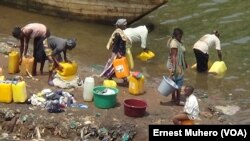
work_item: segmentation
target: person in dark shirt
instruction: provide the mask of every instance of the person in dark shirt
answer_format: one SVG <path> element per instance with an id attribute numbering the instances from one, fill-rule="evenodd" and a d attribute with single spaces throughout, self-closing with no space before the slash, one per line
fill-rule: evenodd
<path id="1" fill-rule="evenodd" d="M 53 70 L 56 68 L 60 71 L 62 70 L 62 68 L 59 64 L 59 62 L 63 61 L 68 62 L 72 62 L 68 60 L 67 55 L 67 50 L 72 50 L 76 45 L 76 39 L 66 39 L 54 36 L 50 36 L 49 38 L 45 39 L 43 43 L 44 47 L 45 53 L 49 61 L 49 71 L 48 84 L 52 86 L 53 86 L 52 77 Z M 64 55 L 64 58 L 62 59 L 61 55 L 62 51 Z"/>

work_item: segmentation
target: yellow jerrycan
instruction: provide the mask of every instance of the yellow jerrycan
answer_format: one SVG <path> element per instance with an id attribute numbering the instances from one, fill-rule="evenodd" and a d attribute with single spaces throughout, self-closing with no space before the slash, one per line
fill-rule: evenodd
<path id="1" fill-rule="evenodd" d="M 21 81 L 13 84 L 12 85 L 13 101 L 18 103 L 22 103 L 26 101 L 27 100 L 27 96 L 26 85 L 25 81 Z"/>
<path id="2" fill-rule="evenodd" d="M 127 59 L 125 58 L 127 57 L 120 57 L 122 58 L 117 58 L 113 61 L 113 65 L 115 70 L 115 74 L 117 78 L 121 78 L 128 77 L 130 73 L 130 71 Z"/>
<path id="3" fill-rule="evenodd" d="M 63 68 L 63 70 L 62 71 L 58 71 L 58 74 L 62 76 L 71 76 L 76 74 L 77 72 L 78 67 L 77 63 L 73 61 L 72 63 L 65 62 L 61 62 L 59 63 Z"/>
<path id="4" fill-rule="evenodd" d="M 9 56 L 8 61 L 8 73 L 13 74 L 18 72 L 19 70 L 19 52 L 15 51 L 13 51 L 7 56 Z"/>
<path id="5" fill-rule="evenodd" d="M 126 58 L 127 58 L 130 69 L 133 69 L 134 67 L 134 62 L 133 58 L 130 47 L 126 47 Z"/>
<path id="6" fill-rule="evenodd" d="M 21 66 L 20 67 L 20 71 L 21 75 L 28 75 L 27 70 L 31 75 L 32 73 L 32 72 L 34 61 L 34 57 L 28 56 L 27 57 L 23 57 Z"/>
<path id="7" fill-rule="evenodd" d="M 5 103 L 11 103 L 12 101 L 12 86 L 11 82 L 3 81 L 5 82 L 0 82 L 0 102 Z"/>
<path id="8" fill-rule="evenodd" d="M 5 79 L 5 77 L 2 72 L 2 68 L 0 66 L 0 81 L 4 81 Z"/>
<path id="9" fill-rule="evenodd" d="M 227 67 L 224 61 L 215 61 L 209 70 L 209 73 L 213 73 L 221 75 L 222 74 L 226 72 L 227 68 Z"/>
<path id="10" fill-rule="evenodd" d="M 140 76 L 138 78 L 133 75 L 130 75 L 129 78 L 129 93 L 135 95 L 143 94 L 144 92 L 144 80 L 145 82 L 144 77 L 141 73 Z"/>

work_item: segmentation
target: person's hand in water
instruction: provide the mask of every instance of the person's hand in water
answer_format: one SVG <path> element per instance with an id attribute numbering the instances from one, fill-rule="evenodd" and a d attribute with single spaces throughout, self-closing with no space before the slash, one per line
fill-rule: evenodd
<path id="1" fill-rule="evenodd" d="M 150 51 L 148 48 L 144 48 L 143 51 L 147 53 Z"/>

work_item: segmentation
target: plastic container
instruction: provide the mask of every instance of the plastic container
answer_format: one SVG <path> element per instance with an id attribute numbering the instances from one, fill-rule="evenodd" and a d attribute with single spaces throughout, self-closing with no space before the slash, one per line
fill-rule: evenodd
<path id="1" fill-rule="evenodd" d="M 19 70 L 19 52 L 15 51 L 11 51 L 13 52 L 9 53 L 8 64 L 8 73 L 13 74 L 18 72 Z"/>
<path id="2" fill-rule="evenodd" d="M 169 78 L 165 76 L 163 76 L 163 78 L 158 88 L 158 90 L 162 95 L 167 96 L 173 92 L 174 90 L 178 89 L 178 87 L 175 83 L 174 81 L 173 81 Z"/>
<path id="3" fill-rule="evenodd" d="M 30 57 L 23 57 L 21 66 L 20 67 L 20 71 L 21 75 L 28 75 L 27 70 L 31 75 L 32 73 L 32 72 L 34 61 L 34 57 L 28 56 Z"/>
<path id="4" fill-rule="evenodd" d="M 93 101 L 93 91 L 95 83 L 94 78 L 92 77 L 86 77 L 84 81 L 83 88 L 83 97 L 84 101 L 90 101 L 88 102 Z"/>
<path id="5" fill-rule="evenodd" d="M 137 57 L 143 61 L 146 61 L 153 58 L 155 55 L 152 51 L 146 51 L 148 52 L 144 51 L 140 53 Z"/>
<path id="6" fill-rule="evenodd" d="M 227 67 L 224 61 L 215 61 L 211 67 L 208 72 L 211 73 L 220 74 L 218 75 L 225 73 L 227 69 Z"/>
<path id="7" fill-rule="evenodd" d="M 58 71 L 58 73 L 62 76 L 71 76 L 76 74 L 77 73 L 78 65 L 77 66 L 76 62 L 69 63 L 65 62 L 61 62 L 59 63 L 63 68 L 63 70 L 62 71 Z"/>
<path id="8" fill-rule="evenodd" d="M 26 101 L 27 100 L 27 96 L 26 85 L 25 81 L 22 81 L 15 84 L 12 84 L 13 101 L 13 102 L 17 102 L 22 103 Z"/>
<path id="9" fill-rule="evenodd" d="M 127 57 L 121 57 L 123 58 L 118 58 L 113 61 L 113 65 L 115 69 L 115 74 L 117 78 L 124 78 L 129 76 L 130 72 L 130 71 L 127 59 L 125 58 Z"/>
<path id="10" fill-rule="evenodd" d="M 181 125 L 194 125 L 194 121 L 192 120 L 183 120 L 182 122 L 181 120 Z"/>
<path id="11" fill-rule="evenodd" d="M 111 87 L 116 88 L 117 87 L 117 83 L 113 80 L 104 80 L 103 82 L 103 86 L 107 87 Z"/>
<path id="12" fill-rule="evenodd" d="M 132 94 L 136 95 L 141 94 L 145 93 L 144 92 L 144 76 L 140 77 L 142 78 L 137 79 L 136 77 L 132 76 L 130 76 L 129 79 L 129 93 Z"/>
<path id="13" fill-rule="evenodd" d="M 22 63 L 20 67 L 20 71 L 21 75 L 28 75 L 27 70 L 31 75 L 32 73 L 32 72 L 34 61 L 34 57 L 28 56 L 30 57 L 23 57 L 22 59 Z"/>
<path id="14" fill-rule="evenodd" d="M 147 107 L 147 103 L 145 101 L 136 99 L 127 99 L 125 100 L 124 101 L 124 114 L 130 117 L 141 117 L 145 115 L 145 112 Z"/>
<path id="15" fill-rule="evenodd" d="M 11 103 L 12 101 L 13 96 L 12 95 L 12 84 L 9 82 L 0 82 L 0 102 L 7 103 Z"/>
<path id="16" fill-rule="evenodd" d="M 117 100 L 116 98 L 118 93 L 119 93 L 119 90 L 116 88 L 101 86 L 97 86 L 93 89 L 94 97 L 94 102 L 95 106 L 102 109 L 106 109 L 115 107 Z M 107 88 L 110 92 L 110 90 L 114 92 L 111 94 L 104 94 L 103 92 L 107 90 Z"/>
<path id="17" fill-rule="evenodd" d="M 126 47 L 126 58 L 127 58 L 130 69 L 133 69 L 134 68 L 134 64 L 133 55 L 132 55 L 130 47 Z"/>

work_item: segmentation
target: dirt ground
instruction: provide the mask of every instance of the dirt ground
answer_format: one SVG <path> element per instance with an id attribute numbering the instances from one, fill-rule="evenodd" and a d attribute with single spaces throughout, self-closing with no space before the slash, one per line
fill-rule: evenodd
<path id="1" fill-rule="evenodd" d="M 131 95 L 126 87 L 117 87 L 120 91 L 117 97 L 117 103 L 115 107 L 110 109 L 100 109 L 96 107 L 93 102 L 85 102 L 83 99 L 83 88 L 81 87 L 69 90 L 74 96 L 77 102 L 88 105 L 88 108 L 84 109 L 78 108 L 66 108 L 64 113 L 50 113 L 40 107 L 36 107 L 29 104 L 12 103 L 8 104 L 2 103 L 0 105 L 0 111 L 6 109 L 13 111 L 14 115 L 11 120 L 1 119 L 0 132 L 5 138 L 24 139 L 29 140 L 27 139 L 41 138 L 47 140 L 81 140 L 81 128 L 87 123 L 91 123 L 91 130 L 103 128 L 107 129 L 116 126 L 115 130 L 128 130 L 124 127 L 130 127 L 131 135 L 134 141 L 148 141 L 148 125 L 153 124 L 157 124 L 172 125 L 172 117 L 184 108 L 181 106 L 173 105 L 170 101 L 171 96 L 166 97 L 159 94 L 157 88 L 161 80 L 156 79 L 146 80 L 144 87 L 146 92 L 142 95 Z M 142 99 L 146 101 L 148 105 L 145 116 L 139 118 L 127 117 L 124 113 L 123 101 L 129 98 Z M 204 98 L 200 98 L 199 101 L 201 114 L 200 119 L 195 121 L 195 124 L 224 124 L 227 122 L 221 119 L 217 116 L 213 112 Z M 49 88 L 53 90 L 60 89 L 58 88 L 47 86 L 47 68 L 45 64 L 45 74 L 36 76 L 38 81 L 25 77 L 24 78 L 27 85 L 27 89 L 29 97 L 33 94 L 37 93 L 46 88 Z M 7 70 L 8 66 L 8 58 L 6 55 L 0 54 L 0 68 L 1 66 L 7 79 L 19 74 L 12 75 L 8 74 Z M 83 71 L 78 74 L 83 81 L 85 77 L 94 75 L 87 71 Z M 102 85 L 103 79 L 95 77 L 95 86 Z M 92 137 L 93 140 L 99 140 L 93 132 Z M 36 132 L 38 128 L 40 132 L 41 136 L 40 138 L 37 132 Z M 161 106 L 160 101 L 167 103 Z M 118 135 L 120 139 L 124 132 Z"/>

